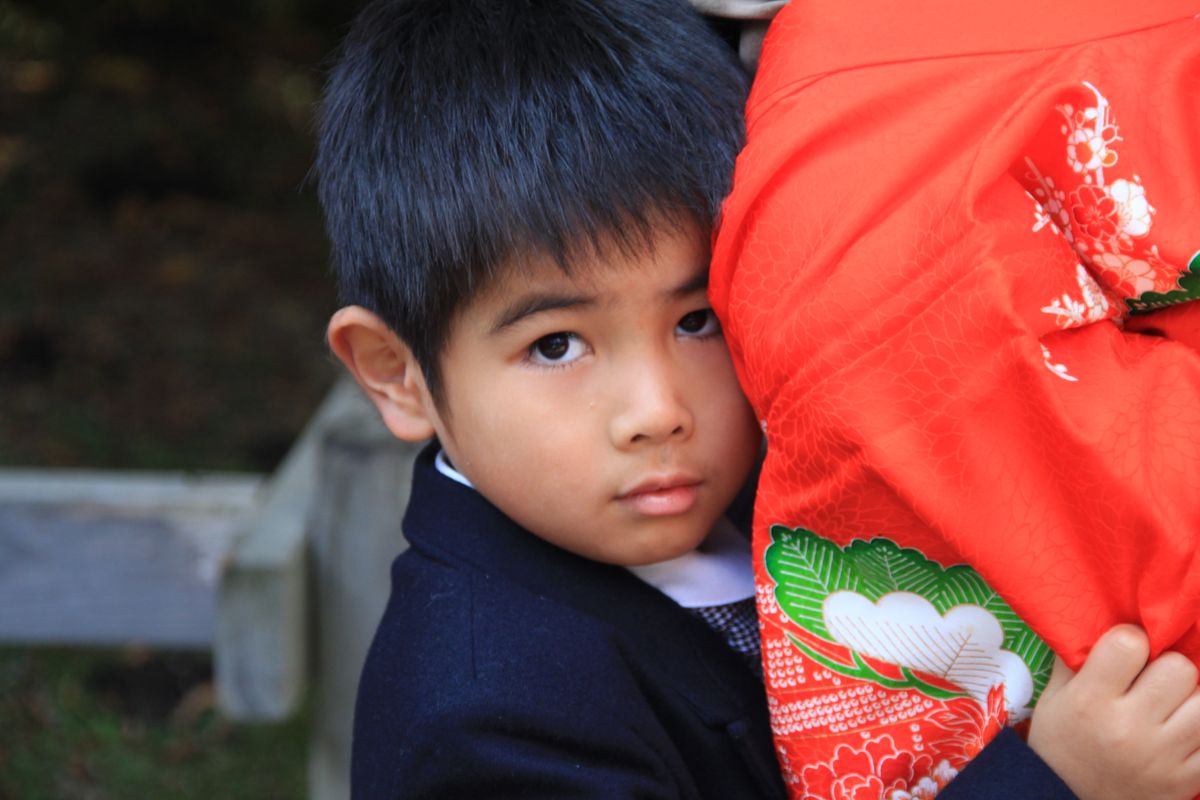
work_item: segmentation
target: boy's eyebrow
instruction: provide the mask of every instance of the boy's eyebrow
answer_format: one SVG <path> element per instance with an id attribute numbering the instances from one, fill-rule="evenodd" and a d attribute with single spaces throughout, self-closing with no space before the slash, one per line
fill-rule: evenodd
<path id="1" fill-rule="evenodd" d="M 532 293 L 518 298 L 504 309 L 492 327 L 491 333 L 496 334 L 525 318 L 542 312 L 595 305 L 598 301 L 596 297 L 584 294 Z M 666 294 L 672 297 L 683 297 L 707 290 L 708 284 L 708 269 L 706 264 L 692 276 L 678 286 L 667 291 Z"/>
<path id="2" fill-rule="evenodd" d="M 694 275 L 675 289 L 670 292 L 671 295 L 678 297 L 684 297 L 700 291 L 707 291 L 709 280 L 709 272 L 708 265 L 706 262 Z"/>
<path id="3" fill-rule="evenodd" d="M 535 314 L 553 310 L 593 305 L 597 300 L 593 297 L 581 294 L 546 294 L 530 294 L 519 297 L 501 313 L 492 328 L 492 333 L 495 334 L 525 318 Z"/>

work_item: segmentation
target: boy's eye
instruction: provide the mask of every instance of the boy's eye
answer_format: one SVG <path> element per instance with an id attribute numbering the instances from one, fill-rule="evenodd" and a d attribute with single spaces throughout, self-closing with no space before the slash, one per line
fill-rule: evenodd
<path id="1" fill-rule="evenodd" d="M 694 337 L 714 334 L 719 331 L 719 324 L 715 315 L 710 309 L 700 309 L 684 315 L 677 324 L 678 331 L 683 334 Z"/>
<path id="2" fill-rule="evenodd" d="M 581 339 L 575 334 L 567 332 L 557 332 L 541 337 L 530 346 L 530 357 L 535 363 L 548 364 L 564 364 L 579 358 L 584 353 L 584 345 Z"/>

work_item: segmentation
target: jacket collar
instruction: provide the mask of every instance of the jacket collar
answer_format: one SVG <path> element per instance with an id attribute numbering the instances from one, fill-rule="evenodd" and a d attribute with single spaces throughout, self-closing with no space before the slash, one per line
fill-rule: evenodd
<path id="1" fill-rule="evenodd" d="M 739 664 L 734 676 L 761 684 L 719 638 L 703 622 L 682 611 L 678 605 L 622 567 L 600 563 L 576 555 L 548 543 L 517 525 L 477 492 L 439 473 L 433 463 L 439 446 L 435 442 L 421 451 L 414 472 L 412 498 L 402 524 L 411 547 L 441 561 L 467 563 L 480 574 L 508 579 L 530 591 L 607 622 L 630 637 L 635 653 L 653 654 L 653 660 L 674 664 L 673 669 L 684 669 L 674 682 L 709 725 L 726 725 L 747 715 L 738 698 L 745 687 L 728 677 L 729 669 L 714 669 L 711 663 L 727 658 Z"/>
<path id="2" fill-rule="evenodd" d="M 783 789 L 771 739 L 763 685 L 740 658 L 708 626 L 624 568 L 592 561 L 553 546 L 517 525 L 476 491 L 438 472 L 434 460 L 440 445 L 435 441 L 421 451 L 414 469 L 412 493 L 402 526 L 411 548 L 444 563 L 463 563 L 484 576 L 508 580 L 532 592 L 606 622 L 628 638 L 631 659 L 664 686 L 663 671 L 669 671 L 664 683 L 681 695 L 703 723 L 715 730 L 723 729 L 758 783 L 761 797 L 783 797 Z"/>

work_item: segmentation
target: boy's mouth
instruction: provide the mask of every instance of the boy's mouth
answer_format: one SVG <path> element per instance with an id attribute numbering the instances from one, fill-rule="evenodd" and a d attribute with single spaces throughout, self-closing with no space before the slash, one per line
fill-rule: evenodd
<path id="1" fill-rule="evenodd" d="M 690 476 L 682 475 L 666 475 L 644 480 L 631 489 L 617 496 L 618 501 L 639 513 L 652 516 L 662 516 L 686 513 L 695 505 L 701 481 Z"/>

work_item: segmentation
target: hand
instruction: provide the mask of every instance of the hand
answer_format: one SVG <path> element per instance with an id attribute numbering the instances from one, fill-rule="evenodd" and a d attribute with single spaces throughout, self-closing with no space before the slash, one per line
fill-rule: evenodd
<path id="1" fill-rule="evenodd" d="M 1197 689 L 1198 668 L 1182 654 L 1167 652 L 1148 664 L 1149 644 L 1144 632 L 1132 625 L 1118 625 L 1101 637 L 1077 675 L 1059 660 L 1034 711 L 1028 743 L 1082 800 L 1125 800 L 1131 798 L 1154 798 L 1158 800 L 1190 800 L 1200 794 L 1200 693 Z"/>

